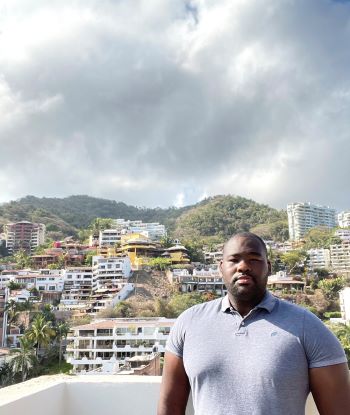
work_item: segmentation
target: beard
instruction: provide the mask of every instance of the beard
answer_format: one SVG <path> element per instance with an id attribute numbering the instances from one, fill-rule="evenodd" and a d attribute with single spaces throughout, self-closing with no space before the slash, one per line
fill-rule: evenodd
<path id="1" fill-rule="evenodd" d="M 247 303 L 255 306 L 261 301 L 264 296 L 266 292 L 266 283 L 261 284 L 257 283 L 256 278 L 250 275 L 248 275 L 252 280 L 253 284 L 248 286 L 236 284 L 239 277 L 233 278 L 231 282 L 227 287 L 228 292 L 232 295 L 233 299 L 238 303 Z"/>

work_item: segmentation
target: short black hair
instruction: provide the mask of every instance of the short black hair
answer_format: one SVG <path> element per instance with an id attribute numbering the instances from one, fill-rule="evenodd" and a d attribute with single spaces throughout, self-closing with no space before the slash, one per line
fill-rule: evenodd
<path id="1" fill-rule="evenodd" d="M 266 245 L 263 239 L 259 236 L 251 232 L 240 232 L 235 234 L 234 234 L 226 241 L 224 245 L 223 250 L 225 250 L 226 245 L 233 239 L 238 237 L 254 239 L 258 240 L 260 244 L 261 244 L 266 255 L 266 259 L 268 257 L 268 253 Z"/>

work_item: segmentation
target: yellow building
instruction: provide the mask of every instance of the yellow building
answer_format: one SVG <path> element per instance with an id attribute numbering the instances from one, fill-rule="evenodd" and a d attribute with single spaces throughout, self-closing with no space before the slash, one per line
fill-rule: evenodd
<path id="1" fill-rule="evenodd" d="M 176 245 L 166 249 L 162 256 L 163 257 L 171 259 L 172 264 L 188 264 L 190 263 L 190 259 L 188 255 L 188 250 L 183 246 L 179 244 Z"/>
<path id="2" fill-rule="evenodd" d="M 131 233 L 133 234 L 122 235 L 121 240 L 121 245 L 118 251 L 123 255 L 128 255 L 130 259 L 131 263 L 133 269 L 139 269 L 143 266 L 147 264 L 149 258 L 157 257 L 160 256 L 162 251 L 158 244 L 152 241 L 141 233 Z"/>

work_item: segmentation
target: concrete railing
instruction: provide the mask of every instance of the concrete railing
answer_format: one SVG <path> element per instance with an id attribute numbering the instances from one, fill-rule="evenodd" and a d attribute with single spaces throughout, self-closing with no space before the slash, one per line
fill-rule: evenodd
<path id="1" fill-rule="evenodd" d="M 39 377 L 23 383 L 7 387 L 0 390 L 0 415 L 13 415 L 17 414 L 36 415 L 75 415 L 79 414 L 90 415 L 102 414 L 107 415 L 155 415 L 159 393 L 160 377 L 146 376 L 117 376 L 113 375 L 107 376 L 73 376 L 58 375 Z M 317 415 L 318 413 L 313 402 L 312 398 L 308 398 L 305 415 Z M 190 401 L 185 415 L 193 415 L 192 403 Z"/>

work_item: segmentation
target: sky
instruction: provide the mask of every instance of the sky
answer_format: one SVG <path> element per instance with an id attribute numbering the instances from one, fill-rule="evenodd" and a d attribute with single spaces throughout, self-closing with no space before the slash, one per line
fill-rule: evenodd
<path id="1" fill-rule="evenodd" d="M 41 197 L 63 197 L 75 194 L 85 194 L 148 207 L 184 206 L 218 194 L 240 195 L 277 208 L 285 208 L 288 202 L 303 201 L 332 206 L 338 210 L 350 209 L 350 2 L 325 0 L 176 0 L 8 0 L 0 3 L 0 203 L 29 195 Z"/>

